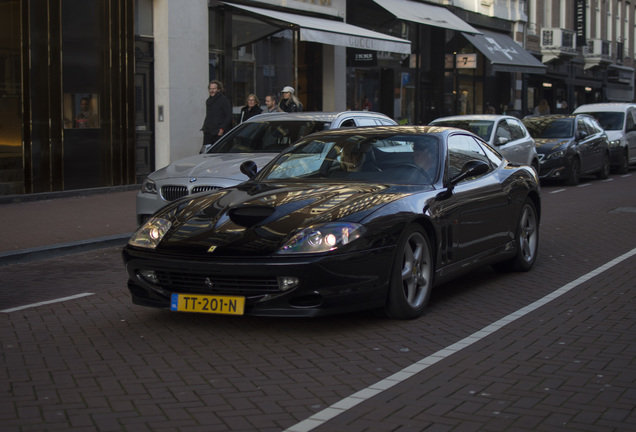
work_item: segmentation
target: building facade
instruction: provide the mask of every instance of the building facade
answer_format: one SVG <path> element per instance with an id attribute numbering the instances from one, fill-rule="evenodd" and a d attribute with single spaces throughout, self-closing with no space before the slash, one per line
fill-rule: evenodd
<path id="1" fill-rule="evenodd" d="M 542 62 L 547 66 L 546 76 L 528 80 L 528 109 L 542 99 L 547 100 L 552 112 L 571 111 L 581 104 L 610 101 L 619 102 L 630 102 L 634 100 L 634 67 L 636 11 L 633 1 L 613 0 L 544 0 L 529 2 L 529 18 L 526 45 L 541 53 Z"/>
<path id="2" fill-rule="evenodd" d="M 583 103 L 634 100 L 635 0 L 444 0 L 55 0 L 44 3 L 33 0 L 7 0 L 0 2 L 0 53 L 3 61 L 0 106 L 0 195 L 16 195 L 139 184 L 149 172 L 200 151 L 208 81 L 216 78 L 224 83 L 236 116 L 252 92 L 263 102 L 268 93 L 279 97 L 283 86 L 293 86 L 305 110 L 334 111 L 353 109 L 380 111 L 404 124 L 425 124 L 443 115 L 483 113 L 490 105 L 500 114 L 511 105 L 526 116 L 542 98 L 547 100 L 553 112 L 570 110 Z"/>
<path id="3" fill-rule="evenodd" d="M 129 184 L 136 182 L 133 110 L 135 97 L 132 81 L 134 70 L 134 9 L 132 3 L 124 0 L 101 1 L 55 0 L 44 2 L 32 0 L 5 0 L 0 3 L 0 93 L 0 195 L 15 195 Z"/>

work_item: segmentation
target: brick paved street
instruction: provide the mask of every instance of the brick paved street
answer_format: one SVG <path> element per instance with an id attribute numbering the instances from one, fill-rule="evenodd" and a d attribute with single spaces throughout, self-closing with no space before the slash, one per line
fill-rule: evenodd
<path id="1" fill-rule="evenodd" d="M 366 313 L 308 320 L 178 314 L 132 306 L 125 284 L 126 279 L 118 248 L 110 248 L 35 262 L 0 267 L 0 310 L 82 293 L 94 293 L 83 297 L 0 314 L 1 359 L 0 416 L 5 431 L 280 431 L 284 430 L 349 431 L 631 431 L 636 427 L 635 292 L 636 256 L 631 256 L 580 282 L 558 298 L 443 357 L 446 348 L 470 336 L 636 248 L 636 180 L 633 170 L 630 176 L 612 176 L 609 182 L 587 179 L 581 187 L 564 188 L 559 185 L 544 187 L 540 255 L 534 270 L 526 274 L 498 274 L 487 268 L 435 290 L 426 315 L 415 321 L 391 321 Z M 356 404 L 350 404 L 352 394 L 370 395 L 372 386 L 434 354 L 441 359 L 412 376 Z M 340 403 L 352 407 L 310 429 L 305 421 L 315 414 L 326 416 Z"/>

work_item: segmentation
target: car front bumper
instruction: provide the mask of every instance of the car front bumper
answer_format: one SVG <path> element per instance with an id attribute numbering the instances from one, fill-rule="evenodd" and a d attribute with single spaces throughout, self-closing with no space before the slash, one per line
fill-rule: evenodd
<path id="1" fill-rule="evenodd" d="M 171 255 L 144 251 L 136 248 L 127 247 L 122 251 L 129 278 L 128 285 L 134 304 L 170 310 L 171 294 L 194 294 L 245 297 L 245 315 L 307 317 L 378 308 L 385 304 L 393 259 L 394 247 L 390 247 L 333 255 L 295 257 L 198 259 L 182 255 Z M 278 288 L 277 279 L 281 276 L 296 277 L 300 281 L 296 287 L 283 291 Z M 157 272 L 159 283 L 151 283 L 141 275 L 142 270 Z"/>
<path id="2" fill-rule="evenodd" d="M 568 179 L 571 173 L 570 166 L 571 165 L 565 157 L 550 159 L 547 160 L 543 159 L 540 161 L 539 174 L 539 179 L 544 179 L 562 180 Z"/>

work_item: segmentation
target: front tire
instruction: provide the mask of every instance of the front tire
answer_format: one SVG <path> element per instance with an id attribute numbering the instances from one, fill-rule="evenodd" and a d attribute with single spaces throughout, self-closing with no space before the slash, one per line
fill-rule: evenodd
<path id="1" fill-rule="evenodd" d="M 617 171 L 620 174 L 627 174 L 629 171 L 629 159 L 628 152 L 626 149 L 622 154 L 620 158 L 619 165 Z"/>
<path id="2" fill-rule="evenodd" d="M 539 241 L 539 220 L 534 203 L 527 197 L 520 213 L 515 236 L 517 254 L 510 260 L 492 266 L 498 271 L 529 271 L 533 266 L 537 256 Z"/>
<path id="3" fill-rule="evenodd" d="M 580 160 L 576 156 L 572 162 L 570 170 L 570 177 L 566 180 L 566 184 L 570 186 L 574 186 L 578 185 L 580 181 L 581 171 L 581 167 Z"/>
<path id="4" fill-rule="evenodd" d="M 410 225 L 405 231 L 400 238 L 393 263 L 389 289 L 387 297 L 387 301 L 384 312 L 387 317 L 394 319 L 413 319 L 421 316 L 428 302 L 433 284 L 434 267 L 430 242 L 427 233 L 418 225 Z"/>
<path id="5" fill-rule="evenodd" d="M 605 153 L 600 171 L 597 174 L 597 178 L 603 180 L 609 178 L 610 174 L 610 157 L 608 153 Z"/>

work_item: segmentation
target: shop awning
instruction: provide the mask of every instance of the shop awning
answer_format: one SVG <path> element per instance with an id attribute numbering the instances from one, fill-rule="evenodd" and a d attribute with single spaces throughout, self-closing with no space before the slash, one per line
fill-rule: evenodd
<path id="1" fill-rule="evenodd" d="M 405 54 L 411 54 L 410 41 L 366 29 L 343 22 L 289 13 L 230 3 L 225 4 L 259 16 L 259 18 L 270 22 L 275 21 L 289 25 L 299 27 L 300 40 L 338 46 L 377 51 L 384 51 Z"/>
<path id="2" fill-rule="evenodd" d="M 546 66 L 542 63 L 529 52 L 523 48 L 510 37 L 506 35 L 485 30 L 482 30 L 483 34 L 479 35 L 464 33 L 463 34 L 474 46 L 490 60 L 494 71 L 499 72 L 515 72 L 539 74 L 546 74 Z"/>
<path id="3" fill-rule="evenodd" d="M 452 30 L 473 34 L 480 34 L 481 32 L 470 25 L 444 7 L 421 3 L 417 3 L 407 0 L 373 0 L 379 5 L 391 13 L 399 19 Z"/>

